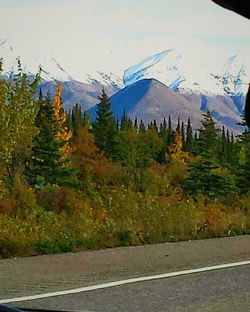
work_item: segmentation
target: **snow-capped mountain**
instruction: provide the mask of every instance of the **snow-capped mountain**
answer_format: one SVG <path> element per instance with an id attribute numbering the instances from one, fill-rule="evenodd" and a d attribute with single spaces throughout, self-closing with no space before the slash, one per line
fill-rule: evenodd
<path id="1" fill-rule="evenodd" d="M 244 62 L 238 55 L 232 55 L 224 59 L 211 57 L 210 59 L 204 59 L 202 53 L 192 52 L 185 50 L 169 49 L 159 53 L 146 57 L 141 61 L 125 70 L 122 79 L 120 72 L 122 70 L 117 68 L 117 72 L 104 72 L 100 70 L 93 70 L 86 72 L 83 67 L 81 75 L 77 74 L 70 65 L 65 66 L 63 62 L 58 60 L 55 56 L 50 56 L 42 57 L 35 55 L 31 58 L 27 59 L 23 58 L 7 40 L 2 40 L 0 43 L 0 55 L 4 60 L 4 68 L 5 72 L 11 75 L 15 71 L 16 65 L 16 58 L 20 57 L 23 68 L 29 73 L 36 73 L 40 65 L 42 69 L 42 78 L 47 81 L 52 81 L 56 80 L 65 81 L 75 81 L 87 84 L 93 84 L 97 83 L 106 86 L 110 86 L 122 88 L 142 79 L 156 79 L 172 89 L 177 89 L 181 92 L 193 92 L 197 93 L 236 96 L 245 94 L 250 77 L 250 73 L 247 72 Z"/>
<path id="2" fill-rule="evenodd" d="M 244 127 L 239 125 L 242 119 L 236 107 L 232 97 L 228 96 L 205 95 L 194 93 L 181 94 L 180 92 L 172 89 L 155 79 L 141 79 L 133 83 L 118 91 L 110 97 L 112 111 L 115 117 L 120 121 L 124 112 L 133 119 L 137 118 L 147 122 L 154 120 L 159 124 L 170 115 L 174 126 L 176 127 L 179 117 L 185 124 L 190 117 L 194 129 L 198 129 L 201 125 L 202 113 L 210 109 L 218 127 L 220 129 L 224 126 L 228 129 L 236 133 L 240 133 L 244 131 Z M 96 119 L 97 104 L 89 110 L 92 119 Z M 244 97 L 238 97 L 238 101 L 244 103 Z"/>
<path id="3" fill-rule="evenodd" d="M 175 49 L 170 49 L 145 58 L 140 62 L 132 66 L 125 71 L 123 79 L 125 87 L 139 80 L 147 78 L 152 79 L 156 79 L 172 89 L 178 89 L 181 93 L 192 92 L 206 94 L 238 96 L 246 93 L 246 85 L 248 82 L 249 73 L 247 73 L 244 62 L 236 55 L 231 56 L 224 60 L 211 58 L 212 59 L 203 59 L 202 55 L 195 55 L 195 53 L 184 53 Z"/>
<path id="4" fill-rule="evenodd" d="M 98 103 L 98 98 L 103 87 L 110 97 L 121 90 L 142 80 L 149 79 L 157 80 L 177 93 L 190 103 L 190 107 L 194 104 L 200 112 L 213 111 L 213 116 L 218 122 L 233 130 L 240 132 L 245 128 L 237 126 L 241 122 L 244 109 L 245 96 L 247 89 L 247 85 L 250 80 L 249 70 L 240 56 L 235 54 L 222 59 L 212 56 L 208 59 L 204 59 L 204 54 L 186 50 L 169 49 L 145 58 L 141 61 L 125 70 L 122 78 L 120 67 L 116 72 L 106 72 L 99 70 L 84 71 L 76 73 L 71 65 L 64 66 L 62 61 L 53 56 L 40 57 L 36 56 L 28 59 L 22 58 L 8 42 L 8 40 L 0 40 L 0 56 L 4 61 L 3 71 L 10 79 L 17 69 L 16 58 L 20 56 L 23 69 L 29 74 L 35 74 L 41 65 L 43 81 L 41 87 L 45 93 L 49 90 L 52 95 L 55 88 L 55 81 L 63 81 L 63 104 L 68 111 L 76 102 L 81 105 L 83 111 L 89 109 Z M 165 92 L 166 98 L 161 97 L 162 101 L 168 104 L 165 110 L 159 103 L 152 100 L 153 91 L 140 99 L 140 103 L 145 102 L 152 108 L 144 110 L 150 112 L 147 116 L 142 111 L 141 113 L 147 120 L 151 118 L 159 120 L 165 111 L 170 115 L 176 113 L 180 107 L 173 108 L 169 103 L 170 92 Z M 138 90 L 138 85 L 128 92 L 136 98 Z M 150 90 L 154 90 L 158 84 L 150 84 Z M 156 108 L 160 109 L 162 113 L 157 115 Z M 131 116 L 136 113 L 131 111 Z M 124 94 L 128 94 L 127 88 Z M 118 100 L 122 93 L 119 93 Z M 139 113 L 138 118 L 142 117 Z"/>
<path id="5" fill-rule="evenodd" d="M 27 59 L 18 53 L 12 45 L 10 45 L 7 39 L 3 40 L 0 39 L 0 58 L 3 58 L 4 63 L 3 66 L 4 72 L 11 77 L 15 73 L 17 69 L 17 58 L 20 58 L 23 69 L 29 74 L 36 74 L 40 66 L 42 71 L 41 74 L 42 78 L 46 81 L 60 81 L 64 82 L 73 81 L 80 83 L 89 84 L 100 84 L 104 86 L 109 86 L 119 88 L 123 87 L 123 82 L 122 78 L 118 75 L 112 72 L 106 73 L 99 70 L 92 70 L 89 72 L 85 72 L 83 68 L 81 76 L 75 73 L 74 68 L 70 66 L 64 66 L 63 62 L 58 61 L 58 59 L 52 55 L 48 55 L 45 57 L 35 55 L 31 58 Z"/>
<path id="6" fill-rule="evenodd" d="M 142 79 L 120 90 L 110 97 L 111 103 L 111 108 L 114 115 L 120 121 L 124 113 L 124 112 L 134 120 L 136 118 L 141 119 L 146 123 L 154 120 L 158 123 L 162 122 L 164 118 L 168 118 L 171 114 L 172 124 L 177 126 L 178 118 L 186 122 L 190 116 L 194 128 L 198 128 L 200 125 L 200 120 L 203 118 L 200 110 L 196 103 L 193 103 L 186 99 L 181 95 L 168 87 L 164 84 L 154 79 Z M 90 115 L 93 120 L 96 118 L 97 105 L 89 110 Z"/>
<path id="7" fill-rule="evenodd" d="M 62 98 L 64 109 L 69 112 L 74 104 L 78 103 L 82 107 L 82 111 L 86 111 L 98 103 L 101 93 L 104 86 L 98 82 L 89 84 L 72 81 L 65 81 L 61 84 L 63 85 L 62 92 Z M 48 91 L 53 97 L 56 89 L 56 81 L 42 81 L 40 85 L 40 89 L 42 90 L 43 94 L 47 94 Z M 111 85 L 105 85 L 105 91 L 108 96 L 111 96 L 120 90 L 118 87 Z M 38 97 L 38 92 L 37 95 Z"/>
<path id="8" fill-rule="evenodd" d="M 242 116 L 244 112 L 245 97 L 250 77 L 249 69 L 240 55 L 233 55 L 223 59 L 215 57 L 216 53 L 208 59 L 204 59 L 203 54 L 185 50 L 170 49 L 159 53 L 149 56 L 126 70 L 123 77 L 124 85 L 128 86 L 144 79 L 156 79 L 182 96 L 191 103 L 195 103 L 201 112 L 205 112 L 209 110 L 213 112 L 213 116 L 217 122 L 235 131 L 244 132 L 244 127 L 239 126 L 242 120 Z"/>

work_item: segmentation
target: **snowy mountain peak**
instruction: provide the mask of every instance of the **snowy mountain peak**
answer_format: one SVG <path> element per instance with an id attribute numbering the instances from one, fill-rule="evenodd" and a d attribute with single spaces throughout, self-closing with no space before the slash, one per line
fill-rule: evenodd
<path id="1" fill-rule="evenodd" d="M 11 78 L 17 71 L 17 63 L 16 59 L 20 57 L 20 60 L 24 71 L 28 74 L 34 74 L 38 72 L 40 66 L 42 71 L 41 74 L 42 78 L 47 81 L 60 81 L 64 82 L 71 81 L 79 82 L 89 84 L 94 84 L 98 83 L 107 86 L 116 87 L 120 88 L 123 87 L 123 80 L 117 75 L 113 73 L 105 73 L 99 70 L 91 70 L 91 72 L 87 72 L 76 70 L 70 65 L 66 66 L 63 62 L 52 55 L 40 56 L 34 54 L 32 58 L 27 59 L 18 53 L 13 46 L 9 43 L 7 39 L 0 39 L 0 57 L 3 58 L 4 63 L 3 65 L 4 73 Z"/>
<path id="2" fill-rule="evenodd" d="M 173 50 L 167 50 L 160 53 L 147 57 L 137 64 L 129 68 L 124 72 L 123 81 L 125 86 L 132 84 L 137 81 L 141 79 L 148 78 L 146 77 L 145 77 L 149 71 L 149 69 L 153 67 L 155 65 L 163 60 L 168 53 L 172 51 Z"/>
<path id="3" fill-rule="evenodd" d="M 83 79 L 84 82 L 92 84 L 98 83 L 99 84 L 121 88 L 123 87 L 123 80 L 117 75 L 111 72 L 109 73 L 105 73 L 101 71 L 97 71 L 91 74 L 88 73 Z"/>
<path id="4" fill-rule="evenodd" d="M 98 84 L 118 88 L 123 88 L 145 78 L 156 79 L 174 90 L 178 89 L 182 93 L 212 94 L 221 95 L 238 96 L 246 93 L 250 75 L 247 71 L 245 66 L 239 55 L 232 55 L 225 58 L 219 57 L 215 54 L 205 53 L 199 50 L 183 48 L 179 49 L 167 49 L 162 52 L 151 55 L 145 58 L 141 61 L 125 70 L 122 80 L 120 73 L 122 68 L 117 68 L 116 72 L 107 72 L 96 69 L 83 70 L 75 69 L 73 65 L 64 63 L 61 59 L 52 55 L 40 56 L 35 56 L 27 59 L 18 53 L 13 45 L 6 39 L 0 39 L 0 55 L 4 60 L 4 66 L 5 73 L 11 76 L 16 72 L 16 59 L 19 55 L 24 70 L 29 74 L 35 74 L 40 66 L 42 67 L 42 78 L 47 81 L 74 81 L 93 85 Z"/>
<path id="5" fill-rule="evenodd" d="M 214 94 L 234 96 L 244 94 L 246 91 L 247 76 L 244 64 L 237 55 L 232 56 L 220 63 L 218 60 L 204 60 L 201 55 L 196 58 L 191 54 L 182 53 L 175 49 L 171 49 L 147 57 L 137 64 L 133 65 L 125 71 L 123 79 L 125 87 L 139 80 L 147 78 L 153 78 L 158 80 L 173 89 L 185 90 L 185 92 L 193 92 L 205 94 Z"/>

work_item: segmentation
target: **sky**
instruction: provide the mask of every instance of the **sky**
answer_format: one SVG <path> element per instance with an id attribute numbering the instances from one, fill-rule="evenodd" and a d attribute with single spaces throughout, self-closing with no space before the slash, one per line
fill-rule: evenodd
<path id="1" fill-rule="evenodd" d="M 178 49 L 189 51 L 193 56 L 193 62 L 198 57 L 219 59 L 227 55 L 240 54 L 244 62 L 249 62 L 248 57 L 250 53 L 250 21 L 236 13 L 226 10 L 215 4 L 210 0 L 53 0 L 0 0 L 0 57 L 5 57 L 7 63 L 11 55 L 20 56 L 25 65 L 36 63 L 46 63 L 46 60 L 53 58 L 77 79 L 81 80 L 82 75 L 98 70 L 106 72 L 113 72 L 121 75 L 125 69 L 152 54 L 161 52 L 168 49 Z"/>

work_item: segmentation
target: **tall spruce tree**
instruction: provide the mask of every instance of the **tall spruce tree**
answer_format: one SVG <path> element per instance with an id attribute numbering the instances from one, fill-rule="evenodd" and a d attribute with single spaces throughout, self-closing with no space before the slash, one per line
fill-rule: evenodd
<path id="1" fill-rule="evenodd" d="M 193 132 L 190 118 L 188 118 L 188 120 L 186 132 L 186 140 L 185 142 L 184 149 L 186 152 L 190 152 L 192 151 L 193 139 Z"/>
<path id="2" fill-rule="evenodd" d="M 71 121 L 72 127 L 73 137 L 74 141 L 77 137 L 78 135 L 78 133 L 80 129 L 83 125 L 83 120 L 82 116 L 81 107 L 79 104 L 75 104 L 77 105 L 73 106 L 71 116 Z"/>
<path id="3" fill-rule="evenodd" d="M 158 133 L 159 130 L 158 129 L 157 123 L 155 119 L 154 118 L 153 125 L 153 129 Z"/>
<path id="4" fill-rule="evenodd" d="M 111 111 L 111 103 L 107 95 L 103 89 L 101 97 L 99 97 L 100 102 L 99 102 L 97 110 L 97 116 L 95 121 L 93 124 L 93 131 L 95 138 L 95 142 L 98 147 L 104 152 L 106 156 L 110 157 L 114 156 L 115 152 L 116 140 L 117 132 L 115 119 Z"/>
<path id="5" fill-rule="evenodd" d="M 123 110 L 123 114 L 121 118 L 120 127 L 121 130 L 127 129 L 127 123 L 128 117 L 127 117 L 125 109 Z"/>
<path id="6" fill-rule="evenodd" d="M 235 173 L 236 174 L 237 182 L 238 187 L 241 193 L 244 194 L 250 193 L 250 130 L 247 130 L 241 135 L 239 145 L 239 156 L 237 169 Z"/>
<path id="7" fill-rule="evenodd" d="M 175 135 L 175 131 L 173 131 L 171 118 L 169 115 L 168 122 L 167 137 L 167 146 L 169 147 L 174 141 Z"/>
<path id="8" fill-rule="evenodd" d="M 121 119 L 120 128 L 122 130 L 127 130 L 133 127 L 133 122 L 131 118 L 127 115 L 125 109 L 124 110 L 123 115 Z"/>
<path id="9" fill-rule="evenodd" d="M 182 143 L 182 148 L 184 151 L 185 143 L 185 131 L 184 122 L 182 122 L 181 125 L 181 129 Z"/>
<path id="10" fill-rule="evenodd" d="M 138 120 L 136 116 L 134 123 L 134 128 L 138 129 Z"/>
<path id="11" fill-rule="evenodd" d="M 178 119 L 176 131 L 180 133 L 181 131 L 180 121 L 180 117 L 178 117 Z"/>
<path id="12" fill-rule="evenodd" d="M 202 127 L 199 131 L 199 137 L 197 140 L 197 157 L 196 162 L 191 163 L 189 168 L 190 174 L 185 183 L 184 189 L 191 195 L 195 196 L 199 193 L 204 194 L 211 198 L 222 197 L 235 191 L 235 185 L 233 177 L 229 171 L 219 165 L 219 132 L 216 128 L 210 112 L 203 115 Z"/>
<path id="13" fill-rule="evenodd" d="M 160 152 L 159 162 L 162 163 L 166 161 L 166 157 L 169 149 L 168 142 L 168 132 L 166 119 L 164 118 L 162 123 L 160 123 L 159 137 L 162 138 L 163 142 L 163 145 L 161 153 Z"/>
<path id="14" fill-rule="evenodd" d="M 139 126 L 139 133 L 145 133 L 146 132 L 146 128 L 142 120 L 141 119 Z"/>
<path id="15" fill-rule="evenodd" d="M 56 136 L 58 132 L 57 123 L 55 119 L 52 102 L 49 93 L 44 100 L 41 92 L 40 91 L 39 100 L 39 110 L 36 118 L 35 123 L 39 130 L 39 134 L 35 136 L 33 140 L 32 159 L 26 169 L 26 177 L 30 185 L 40 188 L 47 184 L 62 186 L 76 186 L 76 181 L 74 175 L 74 171 L 68 164 L 68 159 L 62 156 L 61 148 L 63 144 Z"/>
<path id="16" fill-rule="evenodd" d="M 227 129 L 227 136 L 226 133 L 225 128 L 223 125 L 222 129 L 220 141 L 220 151 L 219 156 L 221 165 L 224 166 L 230 166 L 230 164 L 232 148 L 229 135 L 229 131 Z"/>
<path id="17" fill-rule="evenodd" d="M 199 155 L 218 161 L 219 153 L 219 136 L 220 130 L 217 129 L 216 126 L 215 122 L 212 117 L 212 114 L 208 111 L 207 113 L 203 114 L 202 127 L 198 130 L 199 132 L 199 136 L 197 140 L 198 150 Z"/>
<path id="18" fill-rule="evenodd" d="M 167 134 L 167 126 L 166 119 L 164 118 L 162 123 L 160 123 L 160 129 L 159 133 L 160 137 L 164 139 L 165 140 L 166 140 Z"/>
<path id="19" fill-rule="evenodd" d="M 86 129 L 90 129 L 91 125 L 91 120 L 89 112 L 84 112 L 83 117 L 83 127 L 88 128 Z"/>

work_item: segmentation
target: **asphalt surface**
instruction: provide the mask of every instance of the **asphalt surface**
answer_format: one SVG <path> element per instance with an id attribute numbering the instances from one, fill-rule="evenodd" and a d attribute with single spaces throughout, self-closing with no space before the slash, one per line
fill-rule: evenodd
<path id="1" fill-rule="evenodd" d="M 192 275 L 169 278 L 126 285 L 101 290 L 97 290 L 73 295 L 69 295 L 14 304 L 19 307 L 56 309 L 63 310 L 99 311 L 102 312 L 135 312 L 185 311 L 189 312 L 200 311 L 237 312 L 250 311 L 250 266 L 233 268 L 210 272 L 198 273 Z"/>
<path id="2" fill-rule="evenodd" d="M 85 251 L 74 253 L 23 258 L 16 258 L 0 260 L 0 299 L 12 298 L 75 288 L 142 276 L 171 272 L 180 270 L 245 260 L 250 260 L 250 236 L 241 236 L 228 238 L 193 241 L 110 249 L 95 251 Z M 12 305 L 22 307 L 28 307 L 79 310 L 84 311 L 234 311 L 250 311 L 250 268 L 248 264 L 247 266 L 176 277 L 166 279 L 143 282 L 83 293 L 17 303 Z"/>

